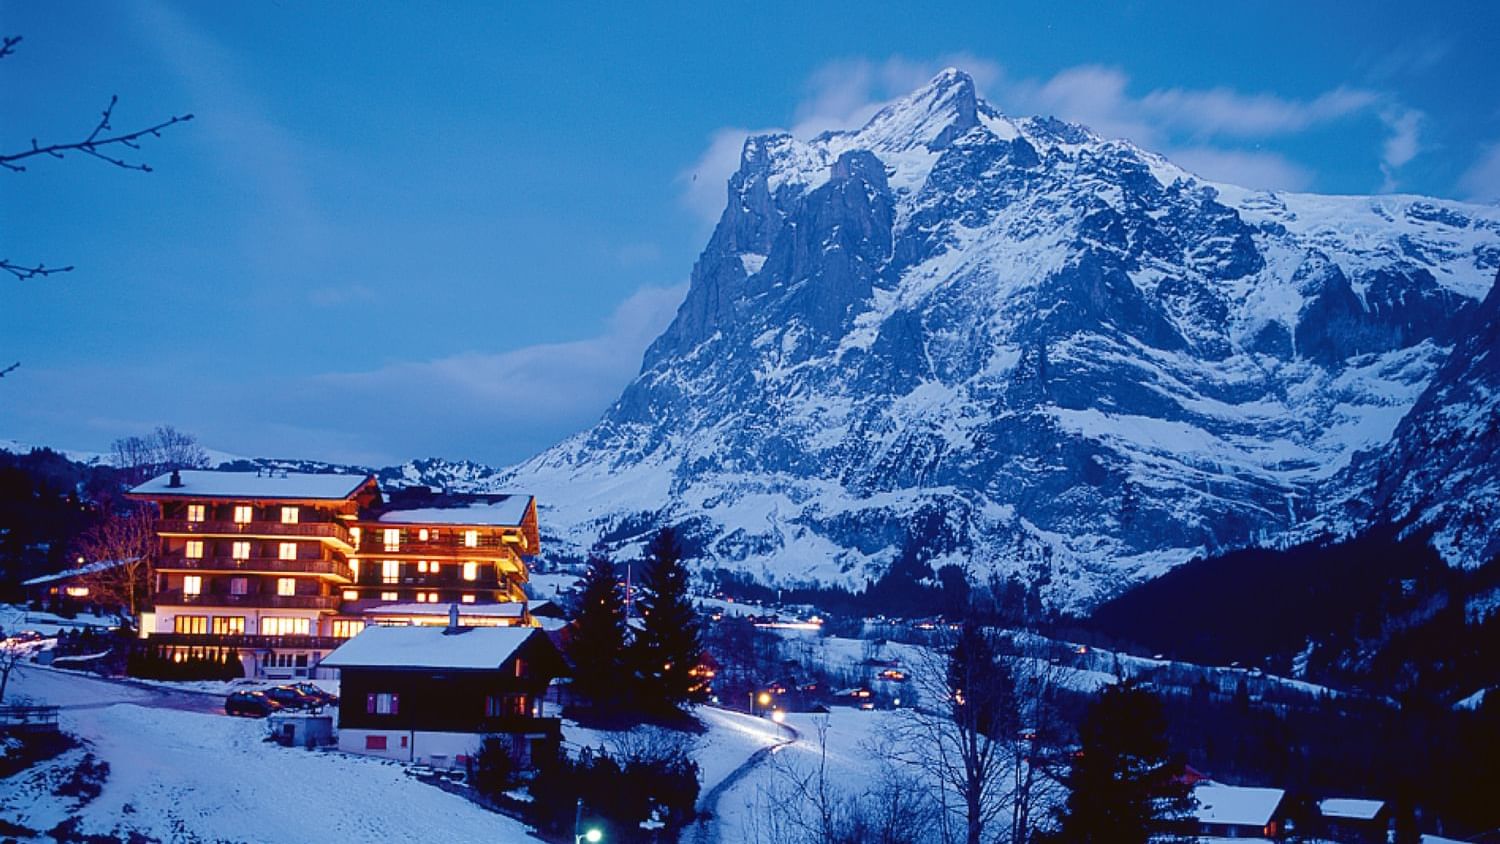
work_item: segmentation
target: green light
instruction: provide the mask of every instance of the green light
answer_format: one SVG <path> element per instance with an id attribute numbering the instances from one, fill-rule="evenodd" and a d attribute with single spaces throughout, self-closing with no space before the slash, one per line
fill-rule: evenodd
<path id="1" fill-rule="evenodd" d="M 597 828 L 590 828 L 585 834 L 584 839 L 592 844 L 596 844 L 604 838 L 601 830 Z"/>

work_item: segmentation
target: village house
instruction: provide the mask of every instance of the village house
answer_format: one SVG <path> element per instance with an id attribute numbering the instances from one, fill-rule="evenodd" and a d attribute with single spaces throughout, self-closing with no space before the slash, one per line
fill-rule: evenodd
<path id="1" fill-rule="evenodd" d="M 323 657 L 370 625 L 443 625 L 446 605 L 459 604 L 465 624 L 533 627 L 523 587 L 529 576 L 525 558 L 536 553 L 539 542 L 534 498 L 522 495 L 449 495 L 421 489 L 393 491 L 387 499 L 373 477 L 363 475 L 183 470 L 161 475 L 130 490 L 129 497 L 158 506 L 160 548 L 153 588 L 153 609 L 140 618 L 141 651 L 171 660 L 240 658 L 247 676 L 278 678 L 329 676 L 320 666 Z"/>
<path id="2" fill-rule="evenodd" d="M 1231 786 L 1203 779 L 1192 786 L 1191 795 L 1197 804 L 1192 813 L 1192 833 L 1203 837 L 1270 840 L 1279 838 L 1286 830 L 1285 814 L 1286 792 L 1277 788 Z"/>
<path id="3" fill-rule="evenodd" d="M 1381 844 L 1387 840 L 1391 829 L 1391 817 L 1386 803 L 1381 800 L 1349 798 L 1329 798 L 1318 801 L 1317 805 L 1322 827 L 1320 831 L 1323 836 L 1332 840 L 1352 844 Z"/>
<path id="4" fill-rule="evenodd" d="M 323 661 L 341 672 L 338 746 L 343 751 L 441 767 L 462 766 L 473 757 L 485 735 L 506 737 L 513 760 L 524 766 L 536 755 L 554 750 L 560 738 L 560 720 L 541 716 L 542 701 L 551 680 L 563 671 L 562 659 L 546 634 L 535 627 L 461 627 L 457 605 L 453 605 L 448 626 L 370 627 L 341 646 Z"/>

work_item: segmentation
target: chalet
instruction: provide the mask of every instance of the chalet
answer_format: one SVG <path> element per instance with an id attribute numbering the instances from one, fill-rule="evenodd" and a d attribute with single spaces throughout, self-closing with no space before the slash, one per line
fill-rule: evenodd
<path id="1" fill-rule="evenodd" d="M 1285 791 L 1275 788 L 1229 786 L 1203 779 L 1192 787 L 1191 794 L 1196 803 L 1192 816 L 1194 834 L 1206 837 L 1255 839 L 1269 840 L 1277 838 L 1283 834 L 1285 823 Z"/>
<path id="2" fill-rule="evenodd" d="M 95 603 L 98 597 L 92 594 L 91 581 L 136 560 L 132 559 L 123 561 L 115 560 L 96 561 L 56 573 L 36 577 L 23 581 L 21 585 L 28 600 L 53 604 L 73 604 L 78 605 Z"/>
<path id="3" fill-rule="evenodd" d="M 487 734 L 509 737 L 512 755 L 521 765 L 560 740 L 560 720 L 541 716 L 541 702 L 551 679 L 562 671 L 562 659 L 545 633 L 533 627 L 459 627 L 455 604 L 449 626 L 370 627 L 345 643 L 323 661 L 341 672 L 338 748 L 345 751 L 441 767 L 464 765 Z"/>
<path id="4" fill-rule="evenodd" d="M 328 676 L 318 668 L 324 656 L 371 624 L 442 624 L 447 604 L 460 604 L 467 624 L 535 626 L 525 606 L 526 558 L 538 550 L 535 500 L 525 495 L 453 495 L 397 490 L 387 499 L 373 477 L 364 475 L 183 470 L 161 475 L 130 490 L 129 497 L 158 505 L 160 546 L 153 589 L 154 610 L 141 616 L 139 649 L 167 659 L 240 657 L 247 675 L 271 678 Z"/>
<path id="5" fill-rule="evenodd" d="M 1317 805 L 1323 836 L 1336 841 L 1357 844 L 1386 842 L 1391 826 L 1391 817 L 1387 804 L 1380 800 L 1347 798 L 1329 798 L 1320 800 Z"/>

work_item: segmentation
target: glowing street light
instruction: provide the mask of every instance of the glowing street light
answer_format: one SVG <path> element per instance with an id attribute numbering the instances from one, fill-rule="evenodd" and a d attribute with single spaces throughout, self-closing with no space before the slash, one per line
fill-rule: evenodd
<path id="1" fill-rule="evenodd" d="M 585 831 L 580 831 L 583 800 L 579 798 L 576 805 L 575 820 L 575 844 L 582 844 L 587 841 L 591 844 L 598 844 L 603 838 L 603 833 L 598 827 L 592 827 Z"/>

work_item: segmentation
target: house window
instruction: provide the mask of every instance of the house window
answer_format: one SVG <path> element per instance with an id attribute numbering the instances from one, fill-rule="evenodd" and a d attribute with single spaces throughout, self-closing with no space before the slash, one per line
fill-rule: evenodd
<path id="1" fill-rule="evenodd" d="M 477 580 L 478 570 L 478 562 L 465 562 L 463 565 L 463 578 L 467 581 L 473 581 Z"/>
<path id="2" fill-rule="evenodd" d="M 360 564 L 358 559 L 350 559 L 349 564 L 352 577 L 357 580 L 359 576 L 359 572 Z"/>
<path id="3" fill-rule="evenodd" d="M 419 534 L 418 537 L 420 541 L 425 542 L 429 540 L 429 531 L 425 528 L 419 530 Z"/>
<path id="4" fill-rule="evenodd" d="M 464 541 L 465 547 L 469 547 L 471 548 L 478 547 L 478 531 L 471 529 L 464 532 Z"/>
<path id="5" fill-rule="evenodd" d="M 526 676 L 527 669 L 527 665 L 524 659 L 519 658 L 515 659 L 514 677 L 521 678 Z"/>
<path id="6" fill-rule="evenodd" d="M 349 528 L 352 542 L 355 548 L 358 548 L 362 537 L 362 529 L 358 526 Z"/>
<path id="7" fill-rule="evenodd" d="M 381 592 L 381 600 L 386 601 L 395 601 L 399 599 L 397 591 Z"/>
<path id="8" fill-rule="evenodd" d="M 174 632 L 181 634 L 207 634 L 209 620 L 208 616 L 186 615 L 179 615 L 174 618 Z"/>
<path id="9" fill-rule="evenodd" d="M 261 621 L 261 633 L 265 635 L 308 635 L 311 629 L 310 620 L 306 618 L 278 617 L 263 617 Z"/>
<path id="10" fill-rule="evenodd" d="M 486 697 L 486 716 L 493 718 L 525 716 L 527 712 L 527 704 L 525 695 L 507 694 L 509 695 L 491 695 Z"/>
<path id="11" fill-rule="evenodd" d="M 397 529 L 384 529 L 383 536 L 384 549 L 388 551 L 399 551 L 401 530 Z"/>
<path id="12" fill-rule="evenodd" d="M 277 594 L 280 596 L 291 596 L 296 594 L 296 583 L 295 578 L 285 577 L 277 579 Z"/>
<path id="13" fill-rule="evenodd" d="M 398 583 L 400 576 L 400 563 L 396 560 L 382 560 L 382 583 L 391 584 Z"/>
<path id="14" fill-rule="evenodd" d="M 201 594 L 202 580 L 201 576 L 197 575 L 186 575 L 183 580 L 183 594 L 186 596 L 197 596 Z"/>
<path id="15" fill-rule="evenodd" d="M 368 693 L 367 698 L 367 714 L 390 715 L 396 715 L 399 711 L 399 694 L 393 693 Z"/>
<path id="16" fill-rule="evenodd" d="M 190 522 L 200 523 L 205 521 L 206 512 L 205 511 L 205 505 L 199 504 L 191 504 L 187 506 L 187 520 Z"/>
<path id="17" fill-rule="evenodd" d="M 359 599 L 359 591 L 351 589 L 347 589 L 342 592 L 343 601 L 354 601 Z"/>
<path id="18" fill-rule="evenodd" d="M 366 623 L 362 620 L 336 619 L 332 622 L 332 635 L 336 638 L 350 638 L 356 635 L 364 629 Z"/>
<path id="19" fill-rule="evenodd" d="M 242 635 L 245 631 L 245 618 L 241 616 L 232 616 L 228 617 L 216 616 L 213 620 L 213 633 L 217 635 Z"/>
<path id="20" fill-rule="evenodd" d="M 283 506 L 280 510 L 280 519 L 282 524 L 297 524 L 299 521 L 299 508 L 295 506 Z"/>
<path id="21" fill-rule="evenodd" d="M 476 600 L 476 596 L 473 594 L 464 594 L 461 599 L 463 603 L 474 603 Z"/>
<path id="22" fill-rule="evenodd" d="M 279 543 L 279 560 L 293 560 L 297 559 L 297 543 L 293 542 Z"/>
<path id="23" fill-rule="evenodd" d="M 200 540 L 188 540 L 185 545 L 184 556 L 189 559 L 202 559 L 204 554 L 204 542 Z"/>
<path id="24" fill-rule="evenodd" d="M 247 524 L 252 521 L 253 515 L 253 510 L 252 506 L 238 505 L 233 508 L 233 522 L 240 524 Z"/>
<path id="25" fill-rule="evenodd" d="M 232 545 L 232 557 L 237 560 L 246 560 L 250 557 L 251 551 L 251 543 L 248 541 L 235 541 Z"/>
<path id="26" fill-rule="evenodd" d="M 440 573 L 440 563 L 437 561 L 431 561 L 429 565 L 429 572 L 435 575 Z"/>
<path id="27" fill-rule="evenodd" d="M 387 737 L 383 735 L 365 735 L 365 749 L 383 751 L 387 750 Z"/>
<path id="28" fill-rule="evenodd" d="M 418 561 L 417 568 L 418 572 L 424 574 L 428 572 L 428 561 L 422 560 Z"/>
<path id="29" fill-rule="evenodd" d="M 248 578 L 242 577 L 234 577 L 230 579 L 230 595 L 246 595 L 248 592 Z"/>

